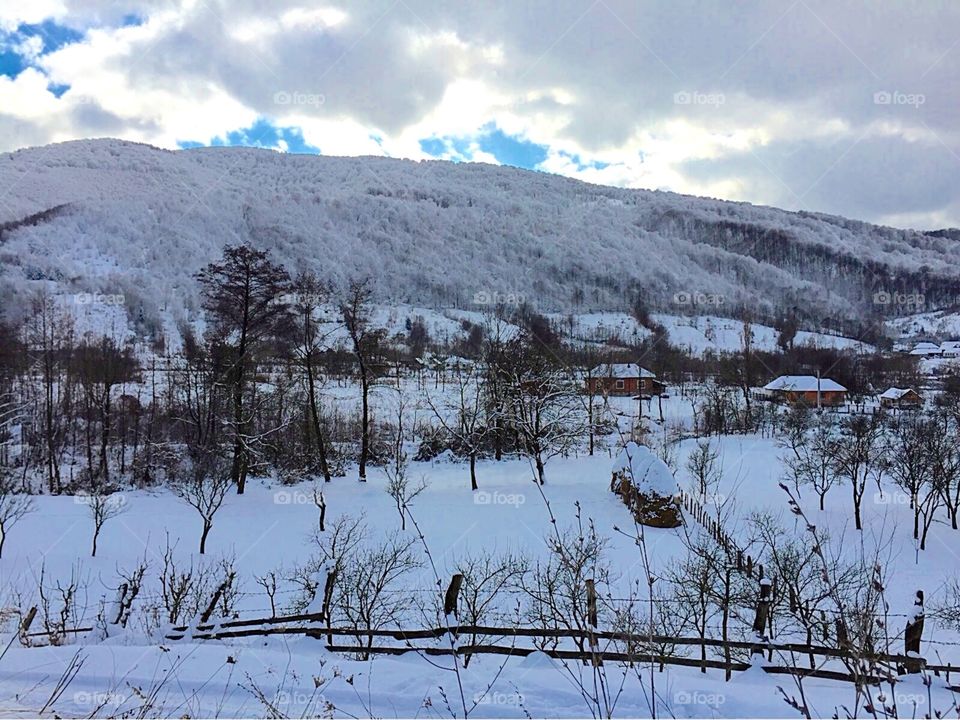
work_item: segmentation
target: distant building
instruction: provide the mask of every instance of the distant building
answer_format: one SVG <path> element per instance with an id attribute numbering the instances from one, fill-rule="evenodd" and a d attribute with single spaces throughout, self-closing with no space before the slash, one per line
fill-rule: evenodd
<path id="1" fill-rule="evenodd" d="M 931 342 L 918 342 L 908 354 L 916 356 L 934 356 L 938 357 L 942 355 L 942 351 L 941 346 Z"/>
<path id="2" fill-rule="evenodd" d="M 634 363 L 613 363 L 598 366 L 592 369 L 584 380 L 586 392 L 594 394 L 604 394 L 612 396 L 626 396 L 630 397 L 639 396 L 650 397 L 663 394 L 666 385 L 657 379 L 654 373 Z"/>
<path id="3" fill-rule="evenodd" d="M 942 342 L 939 347 L 941 356 L 945 358 L 955 358 L 960 357 L 960 341 L 954 340 Z"/>
<path id="4" fill-rule="evenodd" d="M 912 388 L 889 388 L 879 396 L 881 406 L 885 408 L 913 409 L 923 405 L 923 397 Z"/>
<path id="5" fill-rule="evenodd" d="M 848 390 L 843 386 L 828 378 L 820 378 L 808 376 L 780 376 L 766 385 L 763 389 L 765 395 L 777 401 L 792 405 L 800 405 L 814 408 L 818 406 L 826 407 L 843 405 L 847 399 Z"/>

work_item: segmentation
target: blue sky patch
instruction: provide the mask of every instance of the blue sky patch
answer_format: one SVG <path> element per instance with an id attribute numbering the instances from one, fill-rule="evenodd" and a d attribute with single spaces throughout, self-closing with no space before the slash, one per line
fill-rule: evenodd
<path id="1" fill-rule="evenodd" d="M 449 159 L 456 161 L 472 161 L 474 153 L 473 146 L 484 152 L 492 155 L 502 164 L 529 169 L 535 169 L 547 158 L 547 146 L 534 143 L 517 136 L 508 135 L 492 123 L 482 127 L 477 137 L 452 137 L 448 136 L 423 139 L 419 141 L 421 150 L 431 156 Z"/>
<path id="2" fill-rule="evenodd" d="M 186 149 L 211 146 L 218 147 L 240 146 L 279 149 L 281 141 L 285 143 L 289 153 L 302 154 L 321 154 L 320 149 L 305 142 L 301 129 L 294 127 L 279 127 L 260 117 L 251 127 L 231 131 L 224 136 L 214 138 L 208 142 L 204 142 L 192 140 L 178 141 L 178 147 Z"/>
<path id="3" fill-rule="evenodd" d="M 32 64 L 32 58 L 27 55 L 17 52 L 15 48 L 30 38 L 38 37 L 42 42 L 41 56 L 55 51 L 65 46 L 83 40 L 84 33 L 69 27 L 57 23 L 51 20 L 46 20 L 41 23 L 35 24 L 20 24 L 14 32 L 0 33 L 0 75 L 14 78 Z"/>

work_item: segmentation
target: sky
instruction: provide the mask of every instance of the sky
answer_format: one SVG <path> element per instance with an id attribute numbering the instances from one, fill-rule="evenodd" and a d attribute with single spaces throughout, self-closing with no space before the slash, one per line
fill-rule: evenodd
<path id="1" fill-rule="evenodd" d="M 328 3 L 297 0 L 29 0 L 0 0 L 0 151 L 84 138 L 116 137 L 173 149 L 212 145 L 255 145 L 288 152 L 446 159 L 508 164 L 608 185 L 656 189 L 834 214 L 901 227 L 929 229 L 960 225 L 960 2 L 949 0 L 878 2 L 871 0 L 692 2 L 681 0 L 517 0 L 482 2 L 443 0 L 341 0 Z"/>

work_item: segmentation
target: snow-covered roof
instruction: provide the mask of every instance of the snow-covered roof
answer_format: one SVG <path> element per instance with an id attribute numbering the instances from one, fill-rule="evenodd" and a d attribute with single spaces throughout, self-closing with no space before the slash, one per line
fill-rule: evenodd
<path id="1" fill-rule="evenodd" d="M 657 376 L 650 371 L 634 363 L 613 363 L 611 364 L 602 364 L 597 366 L 591 370 L 591 374 L 595 377 L 630 378 L 654 378 Z"/>
<path id="2" fill-rule="evenodd" d="M 675 495 L 678 489 L 676 481 L 668 466 L 648 448 L 629 441 L 618 455 L 611 470 L 615 473 L 626 471 L 633 485 L 642 493 L 669 497 Z"/>
<path id="3" fill-rule="evenodd" d="M 781 376 L 764 386 L 764 390 L 775 391 L 814 392 L 818 391 L 818 382 L 820 392 L 837 391 L 845 391 L 848 389 L 838 383 L 828 378 L 820 378 L 819 382 L 817 377 L 808 375 L 800 376 Z"/>
<path id="4" fill-rule="evenodd" d="M 949 341 L 945 341 L 939 346 L 940 350 L 945 351 L 949 350 L 954 351 L 960 350 L 960 341 L 956 340 Z"/>
<path id="5" fill-rule="evenodd" d="M 910 352 L 911 355 L 925 355 L 940 354 L 942 350 L 941 346 L 931 342 L 918 342 Z"/>
<path id="6" fill-rule="evenodd" d="M 891 387 L 878 396 L 883 399 L 899 400 L 913 390 L 910 388 L 899 388 Z"/>

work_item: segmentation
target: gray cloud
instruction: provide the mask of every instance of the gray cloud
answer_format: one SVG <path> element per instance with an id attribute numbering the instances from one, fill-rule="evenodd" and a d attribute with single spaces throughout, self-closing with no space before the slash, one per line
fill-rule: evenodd
<path id="1" fill-rule="evenodd" d="M 270 4 L 220 1 L 193 5 L 160 36 L 132 44 L 125 56 L 108 61 L 134 85 L 148 87 L 215 87 L 261 115 L 276 116 L 275 94 L 282 91 L 323 94 L 324 104 L 302 110 L 322 119 L 354 121 L 386 135 L 398 135 L 436 110 L 450 84 L 463 79 L 481 81 L 506 102 L 500 107 L 540 131 L 533 118 L 554 117 L 558 123 L 535 140 L 593 153 L 645 154 L 673 121 L 695 128 L 672 142 L 703 142 L 702 135 L 715 137 L 717 145 L 664 159 L 684 191 L 725 180 L 742 189 L 737 199 L 801 206 L 874 220 L 901 215 L 922 215 L 960 223 L 955 201 L 960 189 L 960 135 L 956 130 L 960 76 L 960 50 L 956 38 L 960 6 L 944 2 L 874 3 L 865 0 L 719 3 L 613 0 L 462 3 L 416 0 L 340 3 L 347 19 L 330 27 L 295 25 L 265 33 L 254 42 L 237 41 L 236 29 L 275 26 L 287 10 L 311 6 L 286 0 Z M 67 20 L 117 17 L 115 2 L 73 1 Z M 71 120 L 78 135 L 117 126 L 111 119 L 77 113 Z M 922 103 L 876 102 L 877 93 L 923 98 Z M 123 120 L 149 136 L 151 117 Z M 28 143 L 42 140 L 43 133 L 21 128 L 16 136 Z M 146 17 L 170 11 L 165 3 L 141 6 Z M 728 140 L 747 133 L 750 150 Z M 476 128 L 498 119 L 494 117 L 476 117 Z M 562 91 L 564 103 L 546 95 Z M 696 101 L 719 96 L 723 102 Z"/>

